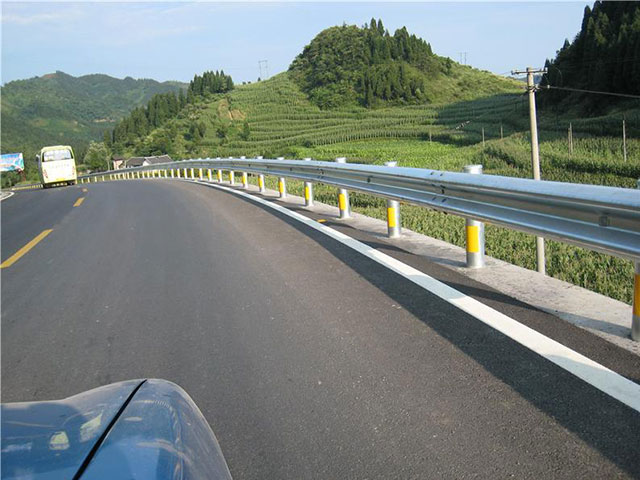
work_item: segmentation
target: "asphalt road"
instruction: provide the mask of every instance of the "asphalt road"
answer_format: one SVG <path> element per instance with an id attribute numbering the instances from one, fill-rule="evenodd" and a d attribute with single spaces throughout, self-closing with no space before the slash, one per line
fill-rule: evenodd
<path id="1" fill-rule="evenodd" d="M 589 478 L 640 477 L 640 414 L 627 407 L 405 279 L 315 231 L 227 192 L 183 182 L 146 180 L 89 185 L 85 194 L 80 186 L 20 193 L 2 202 L 2 261 L 46 228 L 54 231 L 10 267 L 2 269 L 2 402 L 60 398 L 107 383 L 134 378 L 164 378 L 178 383 L 192 396 L 214 429 L 234 478 Z M 528 325 L 540 325 L 592 358 L 637 381 L 640 377 L 639 359 L 569 325 L 418 258 L 419 267 Z M 378 247 L 410 261 L 409 256 L 376 239 Z M 79 207 L 72 206 L 80 196 L 87 197 Z"/>

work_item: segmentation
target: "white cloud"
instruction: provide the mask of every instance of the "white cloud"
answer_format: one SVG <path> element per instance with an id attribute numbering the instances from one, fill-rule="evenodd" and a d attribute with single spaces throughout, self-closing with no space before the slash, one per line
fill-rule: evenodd
<path id="1" fill-rule="evenodd" d="M 29 25 L 41 23 L 47 23 L 60 20 L 67 18 L 64 13 L 41 13 L 32 15 L 24 14 L 2 14 L 2 23 L 21 25 Z"/>

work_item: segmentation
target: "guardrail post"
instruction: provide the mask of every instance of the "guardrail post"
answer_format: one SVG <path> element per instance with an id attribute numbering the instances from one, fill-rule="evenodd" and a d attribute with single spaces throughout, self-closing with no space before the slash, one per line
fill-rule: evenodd
<path id="1" fill-rule="evenodd" d="M 174 178 L 175 173 L 175 169 L 171 168 L 170 170 L 170 174 L 171 178 Z"/>
<path id="2" fill-rule="evenodd" d="M 195 177 L 194 168 L 191 168 L 190 170 L 191 178 L 194 179 L 195 179 Z"/>
<path id="3" fill-rule="evenodd" d="M 212 169 L 208 169 L 208 181 L 211 182 L 212 182 Z"/>
<path id="4" fill-rule="evenodd" d="M 640 341 L 640 262 L 635 262 L 634 289 L 633 293 L 632 320 L 632 331 L 631 335 L 633 340 Z"/>
<path id="5" fill-rule="evenodd" d="M 347 219 L 351 217 L 349 197 L 349 194 L 347 190 L 343 188 L 338 188 L 338 195 L 339 217 L 341 219 Z M 347 163 L 346 157 L 339 157 L 335 159 L 337 163 Z"/>
<path id="6" fill-rule="evenodd" d="M 203 180 L 203 169 L 201 168 L 199 168 L 199 180 Z"/>
<path id="7" fill-rule="evenodd" d="M 633 340 L 640 341 L 640 260 L 635 262 L 634 286 L 632 304 L 632 330 L 631 335 Z M 640 190 L 640 179 L 637 179 L 637 186 Z"/>
<path id="8" fill-rule="evenodd" d="M 217 169 L 216 174 L 217 172 L 217 181 L 218 183 L 222 183 L 222 171 L 221 169 Z"/>
<path id="9" fill-rule="evenodd" d="M 102 182 L 106 181 L 105 180 L 105 176 L 103 174 L 102 176 Z"/>
<path id="10" fill-rule="evenodd" d="M 304 182 L 304 193 L 305 207 L 311 207 L 314 205 L 313 192 L 313 183 L 311 182 Z M 311 158 L 304 158 L 305 161 L 311 161 Z"/>
<path id="11" fill-rule="evenodd" d="M 259 174 L 258 177 L 258 185 L 259 191 L 260 193 L 264 193 L 266 191 L 265 180 L 264 174 Z M 256 159 L 258 160 L 262 160 L 264 156 L 257 156 Z"/>
<path id="12" fill-rule="evenodd" d="M 248 187 L 248 176 L 247 172 L 242 172 L 242 187 L 243 189 L 247 189 Z M 241 160 L 245 160 L 246 158 L 246 156 L 241 156 L 240 158 Z"/>
<path id="13" fill-rule="evenodd" d="M 387 216 L 388 238 L 398 238 L 401 234 L 400 203 L 395 200 L 387 200 Z M 393 161 L 391 162 L 387 162 L 384 164 L 388 167 L 397 167 L 397 162 Z"/>
<path id="14" fill-rule="evenodd" d="M 485 249 L 484 224 L 485 223 L 470 219 L 466 219 L 465 223 L 466 235 L 466 263 L 468 268 L 479 268 L 484 266 L 484 253 Z M 464 167 L 463 172 L 473 174 L 482 174 L 483 165 L 469 165 Z"/>
<path id="15" fill-rule="evenodd" d="M 278 184 L 279 198 L 283 199 L 287 197 L 286 182 L 286 181 L 285 177 L 279 177 L 278 180 Z M 284 157 L 277 157 L 277 160 L 284 160 Z"/>
<path id="16" fill-rule="evenodd" d="M 229 178 L 230 184 L 232 187 L 235 183 L 235 171 L 230 170 L 229 173 Z M 227 159 L 231 160 L 234 158 L 231 156 Z"/>

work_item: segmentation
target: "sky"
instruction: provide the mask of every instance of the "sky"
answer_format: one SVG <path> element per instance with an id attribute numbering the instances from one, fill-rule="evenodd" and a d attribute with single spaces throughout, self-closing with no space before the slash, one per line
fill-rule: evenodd
<path id="1" fill-rule="evenodd" d="M 59 70 L 75 76 L 93 73 L 103 73 L 119 78 L 125 77 L 188 81 L 199 72 L 222 69 L 232 76 L 235 82 L 254 81 L 260 76 L 259 60 L 267 60 L 269 76 L 286 70 L 293 59 L 323 29 L 344 23 L 362 25 L 373 17 L 380 18 L 391 33 L 402 26 L 430 43 L 436 54 L 464 62 L 461 52 L 466 52 L 466 63 L 480 69 L 507 75 L 513 68 L 542 67 L 545 59 L 553 57 L 566 38 L 572 40 L 579 31 L 586 2 L 476 2 L 456 3 L 434 2 L 305 2 L 301 3 L 233 2 L 83 2 L 73 3 L 51 2 L 1 2 L 1 80 L 3 84 L 9 81 L 39 76 Z M 263 67 L 262 78 L 268 77 Z"/>

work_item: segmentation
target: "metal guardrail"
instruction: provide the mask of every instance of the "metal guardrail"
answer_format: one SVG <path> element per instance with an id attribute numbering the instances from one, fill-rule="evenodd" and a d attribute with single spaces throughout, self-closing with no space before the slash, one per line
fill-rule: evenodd
<path id="1" fill-rule="evenodd" d="M 467 266 L 480 268 L 484 263 L 484 221 L 519 231 L 552 239 L 627 259 L 635 262 L 632 327 L 631 338 L 640 341 L 640 190 L 525 179 L 481 174 L 481 168 L 467 167 L 468 174 L 415 168 L 401 168 L 389 163 L 385 166 L 347 164 L 341 157 L 335 163 L 306 160 L 242 158 L 185 160 L 93 174 L 79 177 L 80 181 L 128 178 L 160 175 L 182 178 L 189 177 L 203 179 L 203 169 L 207 169 L 207 180 L 214 181 L 212 170 L 216 170 L 215 179 L 222 183 L 222 171 L 229 171 L 230 184 L 235 184 L 235 172 L 242 172 L 242 186 L 248 188 L 247 173 L 258 175 L 259 191 L 264 192 L 264 175 L 277 176 L 279 196 L 286 199 L 286 178 L 305 181 L 305 206 L 313 205 L 313 183 L 322 183 L 338 187 L 338 204 L 341 218 L 348 218 L 350 214 L 348 191 L 353 190 L 387 199 L 387 217 L 389 237 L 399 236 L 399 202 L 409 203 L 460 216 L 466 218 Z"/>
<path id="2" fill-rule="evenodd" d="M 449 172 L 423 169 L 312 161 L 291 160 L 233 159 L 188 160 L 93 174 L 81 178 L 147 171 L 199 168 L 252 173 L 326 184 L 389 199 L 422 206 L 476 220 L 488 222 L 532 234 L 538 235 L 635 261 L 640 261 L 640 190 L 535 180 L 499 176 Z"/>

